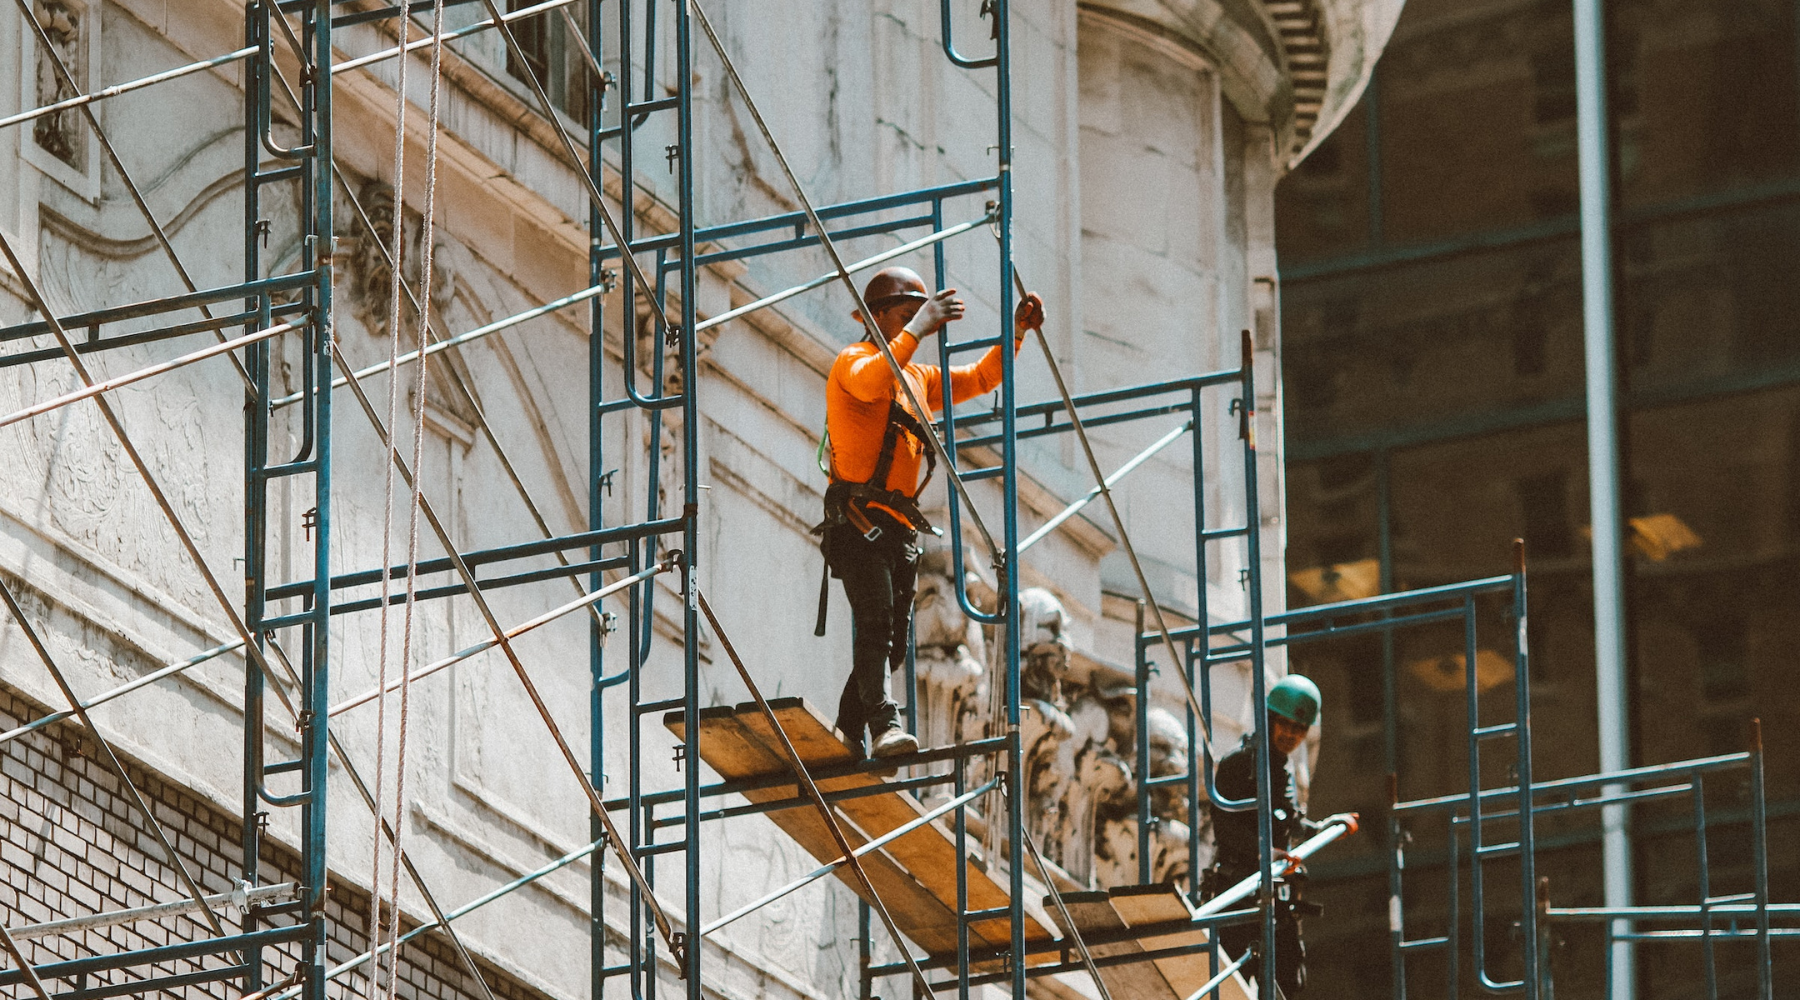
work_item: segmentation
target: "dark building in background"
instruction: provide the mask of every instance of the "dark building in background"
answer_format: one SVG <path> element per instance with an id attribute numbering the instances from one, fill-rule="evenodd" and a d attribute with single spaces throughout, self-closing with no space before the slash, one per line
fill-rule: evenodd
<path id="1" fill-rule="evenodd" d="M 1297 606 L 1507 572 L 1510 538 L 1524 536 L 1530 551 L 1535 765 L 1540 780 L 1597 771 L 1572 17 L 1568 0 L 1410 0 L 1365 101 L 1278 189 L 1288 466 L 1290 600 Z M 1657 763 L 1745 749 L 1751 716 L 1760 716 L 1767 741 L 1771 874 L 1777 900 L 1800 899 L 1800 9 L 1796 0 L 1613 0 L 1607 6 L 1617 225 L 1615 242 L 1627 515 L 1632 525 L 1629 590 L 1633 763 Z M 1459 634 L 1405 633 L 1388 650 L 1375 638 L 1295 650 L 1294 668 L 1318 680 L 1326 696 L 1325 743 L 1311 811 L 1383 814 L 1390 768 L 1407 799 L 1462 790 L 1467 771 Z M 1341 998 L 1390 995 L 1385 844 L 1380 824 L 1312 871 L 1330 913 L 1309 925 L 1315 993 Z M 1649 806 L 1636 812 L 1638 901 L 1694 903 L 1698 865 L 1680 816 Z M 1545 867 L 1557 905 L 1599 904 L 1598 826 L 1550 826 Z M 1640 997 L 1697 996 L 1699 947 L 1657 943 L 1640 949 Z M 1600 943 L 1575 929 L 1555 943 L 1557 998 L 1599 996 L 1605 983 Z M 1749 876 L 1742 825 L 1716 830 L 1708 847 L 1715 893 Z M 1509 636 L 1497 614 L 1484 628 L 1497 655 L 1476 665 L 1502 702 L 1512 683 Z M 1443 996 L 1442 966 L 1424 959 L 1408 967 L 1414 996 Z M 1740 995 L 1749 964 L 1722 948 L 1720 995 Z M 1400 728 L 1385 738 L 1383 664 L 1392 661 Z M 1709 803 L 1729 812 L 1741 789 L 1708 787 Z M 1777 968 L 1793 966 L 1800 943 L 1777 944 Z M 1409 886 L 1446 878 L 1416 870 L 1409 857 Z M 1409 931 L 1434 919 L 1428 908 L 1408 912 Z M 1800 996 L 1800 983 L 1777 983 L 1777 995 Z M 1517 948 L 1490 933 L 1491 952 Z"/>

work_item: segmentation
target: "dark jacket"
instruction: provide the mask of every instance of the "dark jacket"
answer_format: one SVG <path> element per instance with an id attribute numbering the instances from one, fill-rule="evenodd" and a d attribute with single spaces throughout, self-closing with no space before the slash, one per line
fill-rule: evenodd
<path id="1" fill-rule="evenodd" d="M 1243 876 L 1254 872 L 1258 868 L 1257 813 L 1254 809 L 1238 812 L 1213 809 L 1213 824 L 1217 853 L 1215 859 L 1222 869 Z M 1305 828 L 1304 813 L 1295 805 L 1296 789 L 1286 758 L 1270 748 L 1270 781 L 1272 812 L 1272 846 L 1283 849 L 1291 847 Z M 1255 799 L 1257 792 L 1255 761 L 1256 754 L 1251 734 L 1246 734 L 1236 749 L 1219 762 L 1215 774 L 1215 788 L 1226 799 Z"/>

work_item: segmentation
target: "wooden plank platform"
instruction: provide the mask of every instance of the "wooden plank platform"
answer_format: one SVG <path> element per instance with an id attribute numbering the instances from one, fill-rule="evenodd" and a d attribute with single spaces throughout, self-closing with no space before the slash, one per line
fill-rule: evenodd
<path id="1" fill-rule="evenodd" d="M 875 889 L 902 932 L 934 957 L 954 956 L 956 949 L 956 875 L 958 860 L 953 833 L 939 819 L 899 838 L 861 859 Z M 683 712 L 665 715 L 664 725 L 697 751 L 697 755 L 726 781 L 792 774 L 777 738 L 754 702 L 700 712 L 697 741 L 689 736 Z M 852 753 L 823 718 L 800 698 L 782 698 L 769 702 L 785 734 L 809 768 L 850 762 Z M 841 800 L 833 805 L 852 844 L 859 846 L 922 816 L 927 811 L 912 795 L 899 791 Z M 767 813 L 772 821 L 823 864 L 839 857 L 837 845 L 816 807 L 809 805 Z M 1007 907 L 1009 895 L 971 858 L 963 858 L 970 910 Z M 971 948 L 1007 948 L 1010 935 L 1009 921 L 1002 916 L 970 924 Z M 1046 942 L 1055 938 L 1042 908 L 1032 901 L 1026 911 L 1026 941 Z M 826 793 L 885 784 L 877 775 L 860 773 L 819 781 L 819 788 Z M 794 798 L 798 793 L 795 784 L 744 792 L 748 800 L 758 803 Z M 844 865 L 835 875 L 861 894 L 855 875 Z M 1036 880 L 1027 878 L 1026 900 L 1037 901 L 1043 890 Z M 1032 958 L 1034 964 L 1057 960 L 1053 951 Z"/>
<path id="2" fill-rule="evenodd" d="M 1166 884 L 1122 887 L 1103 892 L 1064 893 L 1064 900 L 1078 929 L 1086 935 L 1193 919 L 1193 911 L 1177 887 Z M 1099 969 L 1114 999 L 1129 997 L 1151 1000 L 1185 1000 L 1213 977 L 1213 966 L 1207 953 L 1200 952 Z M 1171 933 L 1154 934 L 1122 943 L 1089 946 L 1094 957 L 1151 952 L 1163 949 L 1205 944 L 1208 939 L 1205 929 L 1198 928 Z M 1242 977 L 1234 974 L 1218 987 L 1221 1000 L 1255 1000 Z"/>
<path id="3" fill-rule="evenodd" d="M 1114 1000 L 1168 1000 L 1173 995 L 1160 972 L 1148 961 L 1120 965 L 1098 966 L 1098 970 Z M 1063 901 L 1078 929 L 1086 935 L 1127 929 L 1128 925 L 1114 908 L 1107 892 L 1102 891 L 1063 892 Z M 1145 950 L 1136 940 L 1089 945 L 1089 953 L 1096 959 L 1140 954 Z M 1084 971 L 1061 973 L 1060 978 L 1077 978 L 1089 983 L 1089 972 Z M 1052 913 L 1061 927 L 1060 913 L 1052 908 Z M 1174 1000 L 1186 1000 L 1185 994 Z M 1062 927 L 1066 936 L 1070 928 Z"/>

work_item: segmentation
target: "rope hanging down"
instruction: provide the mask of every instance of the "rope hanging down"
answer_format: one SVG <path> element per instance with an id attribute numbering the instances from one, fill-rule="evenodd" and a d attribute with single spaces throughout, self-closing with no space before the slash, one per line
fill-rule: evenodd
<path id="1" fill-rule="evenodd" d="M 485 1000 L 496 1000 L 485 975 L 468 950 L 459 933 L 443 919 L 443 912 L 434 894 L 427 885 L 410 858 L 399 846 L 394 830 L 382 819 L 369 788 L 349 755 L 328 725 L 326 731 L 329 751 L 336 757 L 384 836 L 393 844 L 410 880 L 439 922 L 471 976 L 479 987 Z M 269 646 L 289 683 L 299 689 L 300 677 L 278 640 L 270 636 Z M 278 699 L 291 718 L 297 719 L 295 708 L 280 685 L 273 685 Z M 410 933 L 399 938 L 402 942 L 414 935 Z"/>
<path id="2" fill-rule="evenodd" d="M 577 778 L 593 812 L 604 828 L 607 840 L 619 857 L 644 899 L 659 932 L 672 949 L 680 951 L 679 938 L 665 909 L 650 887 L 629 846 L 615 824 L 536 685 L 488 601 L 474 573 L 463 558 L 427 496 L 420 494 L 420 513 L 440 543 L 471 600 L 521 684 L 570 771 Z M 348 384 L 384 448 L 390 435 L 359 380 L 352 376 Z M 393 455 L 397 473 L 411 486 L 413 473 L 398 454 Z M 351 371 L 337 343 L 330 344 L 337 367 Z"/>
<path id="3" fill-rule="evenodd" d="M 388 326 L 390 360 L 397 355 L 402 315 L 400 289 L 404 285 L 406 168 L 405 135 L 410 103 L 406 95 L 410 60 L 403 55 L 398 61 L 395 89 L 395 124 L 393 155 L 394 222 L 391 234 L 393 267 L 390 274 Z M 391 603 L 389 599 L 394 499 L 394 443 L 391 438 L 384 443 L 383 514 L 381 528 L 382 599 L 378 611 L 377 688 L 386 691 L 389 663 Z M 374 948 L 386 939 L 381 916 L 384 904 L 382 885 L 384 844 L 380 835 L 372 836 L 371 889 L 366 938 Z M 375 784 L 373 793 L 377 826 L 386 824 L 385 805 L 388 703 L 384 696 L 377 705 L 375 737 Z M 390 379 L 387 396 L 387 424 L 393 428 L 397 411 L 398 379 Z M 373 998 L 379 990 L 380 961 L 376 961 L 367 968 L 367 996 Z M 402 42 L 408 31 L 409 20 L 401 19 Z"/>
<path id="4" fill-rule="evenodd" d="M 675 953 L 682 953 L 682 943 L 664 906 L 656 896 L 623 835 L 619 831 L 583 767 L 509 639 L 477 581 L 427 497 L 420 495 L 420 513 L 442 546 L 454 570 L 515 673 L 568 768 L 577 779 L 610 844 L 639 891 L 660 935 Z M 527 71 L 527 80 L 548 120 L 555 127 L 578 175 L 582 178 L 594 209 L 618 241 L 619 231 L 593 178 L 587 173 L 542 86 L 512 31 L 492 0 L 482 0 L 511 51 Z M 330 344 L 336 366 L 346 372 L 349 387 L 385 448 L 390 435 L 336 341 Z M 413 473 L 397 454 L 393 456 L 396 471 L 411 485 Z M 632 273 L 642 280 L 642 270 L 628 254 L 624 256 Z M 652 310 L 659 326 L 666 328 L 667 318 Z"/>
<path id="5" fill-rule="evenodd" d="M 392 830 L 392 854 L 388 876 L 388 963 L 385 997 L 392 1000 L 397 996 L 399 953 L 399 874 L 405 828 L 404 803 L 410 712 L 410 672 L 416 616 L 421 482 L 417 474 L 422 468 L 425 408 L 427 403 L 429 362 L 422 360 L 417 366 L 412 395 L 412 468 L 409 495 L 404 607 L 400 641 L 399 715 L 395 759 L 395 796 L 392 821 L 381 818 Z M 421 271 L 419 295 L 419 339 L 423 341 L 431 304 L 437 153 L 441 96 L 443 32 L 442 0 L 434 0 L 426 146 L 426 187 L 423 199 L 420 238 Z M 404 263 L 405 211 L 404 165 L 405 155 L 406 57 L 400 58 L 398 67 L 396 149 L 396 183 L 393 260 Z M 397 355 L 401 332 L 403 267 L 393 268 L 390 336 L 390 363 Z M 387 491 L 384 497 L 383 567 L 390 565 L 388 549 L 391 539 L 393 462 L 385 463 Z M 382 600 L 381 686 L 385 691 L 387 670 L 386 618 L 389 601 Z M 400 383 L 397 373 L 389 379 L 388 425 L 394 427 Z M 382 778 L 379 756 L 383 749 L 378 735 L 377 815 Z M 411 18 L 401 19 L 402 41 L 410 31 Z M 375 837 L 377 867 L 380 862 L 383 837 Z M 378 961 L 371 966 L 370 982 L 374 982 L 381 966 Z M 387 447 L 391 459 L 397 445 L 390 434 Z M 386 700 L 383 696 L 378 717 L 385 716 Z M 378 875 L 372 900 L 380 899 Z M 379 914 L 379 904 L 372 905 L 372 920 Z"/>

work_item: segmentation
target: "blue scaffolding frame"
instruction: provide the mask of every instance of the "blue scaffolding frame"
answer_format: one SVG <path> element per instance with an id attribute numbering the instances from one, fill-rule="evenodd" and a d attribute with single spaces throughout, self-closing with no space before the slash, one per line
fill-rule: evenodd
<path id="1" fill-rule="evenodd" d="M 1761 960 L 1761 996 L 1770 995 L 1772 919 L 1797 909 L 1768 902 L 1760 751 L 1536 785 L 1531 778 L 1525 572 L 1522 551 L 1511 575 L 1270 615 L 1264 614 L 1251 340 L 1244 334 L 1236 368 L 1039 403 L 1016 400 L 1013 353 L 1001 351 L 1004 378 L 997 409 L 957 414 L 947 394 L 938 428 L 950 444 L 950 473 L 966 481 L 998 479 L 1003 508 L 996 548 L 999 610 L 1019 607 L 1019 442 L 1077 430 L 1071 405 L 1088 428 L 1179 415 L 1192 437 L 1192 497 L 1200 624 L 1173 631 L 1194 687 L 1185 718 L 1191 752 L 1183 774 L 1150 776 L 1148 716 L 1158 632 L 1136 631 L 1138 877 L 1149 881 L 1152 797 L 1159 787 L 1185 787 L 1191 856 L 1198 857 L 1202 808 L 1259 811 L 1258 846 L 1265 874 L 1274 863 L 1268 767 L 1259 767 L 1255 800 L 1226 801 L 1211 785 L 1211 667 L 1250 662 L 1254 747 L 1263 760 L 1270 752 L 1264 719 L 1268 649 L 1335 637 L 1453 621 L 1464 626 L 1470 763 L 1467 794 L 1395 804 L 1388 823 L 1396 997 L 1404 998 L 1407 954 L 1459 945 L 1454 915 L 1444 936 L 1405 938 L 1403 821 L 1447 814 L 1453 915 L 1458 835 L 1470 838 L 1475 966 L 1486 988 L 1538 997 L 1548 974 L 1538 931 L 1555 921 L 1697 920 L 1691 930 L 1628 932 L 1637 941 L 1700 936 L 1712 995 L 1714 940 L 1754 936 Z M 580 5 L 590 65 L 602 66 L 610 38 L 619 76 L 587 73 L 585 140 L 590 290 L 618 287 L 619 315 L 589 294 L 588 530 L 421 561 L 417 573 L 459 571 L 460 582 L 420 590 L 419 599 L 450 597 L 563 577 L 600 591 L 605 570 L 629 577 L 623 665 L 607 659 L 607 618 L 590 616 L 591 725 L 584 792 L 600 805 L 607 693 L 622 686 L 628 699 L 628 793 L 602 805 L 627 812 L 627 851 L 644 873 L 631 885 L 625 963 L 608 965 L 604 864 L 594 863 L 590 889 L 591 983 L 596 999 L 620 976 L 633 997 L 656 997 L 665 945 L 689 1000 L 702 997 L 703 947 L 668 926 L 651 898 L 659 859 L 681 854 L 686 914 L 702 912 L 700 835 L 703 822 L 804 805 L 805 799 L 709 807 L 708 800 L 784 781 L 702 782 L 698 767 L 685 767 L 680 789 L 645 789 L 640 765 L 647 713 L 700 714 L 697 597 L 699 440 L 697 277 L 704 266 L 820 245 L 802 212 L 701 228 L 694 222 L 692 9 L 680 3 L 671 16 L 676 92 L 653 98 L 660 35 L 657 0 L 617 0 L 610 22 L 600 0 L 564 0 L 529 15 Z M 292 331 L 242 348 L 246 392 L 244 545 L 246 622 L 256 642 L 245 682 L 244 881 L 257 885 L 267 809 L 300 809 L 299 899 L 247 911 L 240 934 L 38 966 L 39 976 L 62 979 L 242 951 L 234 965 L 80 991 L 84 999 L 233 978 L 247 991 L 323 1000 L 326 994 L 325 829 L 331 619 L 396 599 L 343 594 L 404 575 L 405 566 L 335 570 L 330 559 L 332 387 L 339 374 L 331 319 L 334 248 L 331 108 L 334 28 L 429 13 L 427 2 L 346 14 L 330 0 L 251 0 L 242 50 L 206 63 L 245 62 L 243 282 L 62 317 L 60 327 L 88 331 L 77 351 L 92 353 L 240 326 L 248 335 L 287 322 Z M 1693 908 L 1553 908 L 1535 880 L 1534 815 L 1685 794 L 1692 800 L 1704 892 Z M 944 228 L 946 204 L 982 200 L 997 238 L 998 332 L 938 342 L 939 362 L 1006 342 L 1013 303 L 1009 2 L 992 3 L 994 53 L 970 58 L 956 46 L 951 0 L 939 0 L 943 56 L 959 69 L 993 73 L 997 168 L 993 176 L 823 206 L 832 239 Z M 977 608 L 965 585 L 962 499 L 948 492 L 956 600 L 968 616 L 997 630 L 1003 661 L 1005 735 L 923 751 L 906 764 L 949 766 L 883 788 L 950 787 L 959 800 L 971 790 L 970 761 L 1003 758 L 1008 844 L 1024 842 L 1019 615 Z M 1008 983 L 1022 997 L 1030 978 L 1083 970 L 1066 940 L 1027 948 L 1024 861 L 1014 846 L 1006 912 L 970 911 L 966 869 L 957 869 L 957 953 L 916 962 L 946 972 L 961 998 L 980 983 Z M 1744 768 L 1752 777 L 1757 878 L 1751 894 L 1712 894 L 1706 883 L 1704 776 Z M 1477 596 L 1510 596 L 1516 631 L 1514 720 L 1482 726 L 1475 669 Z M 1487 861 L 1518 857 L 1525 975 L 1498 981 L 1482 953 Z M 649 424 L 651 442 L 642 518 L 611 525 L 605 519 L 607 422 L 636 412 Z M 674 232 L 638 235 L 638 208 L 636 130 L 652 116 L 674 114 Z M 683 681 L 680 698 L 646 699 L 639 674 L 651 652 L 658 571 L 682 569 Z M 270 581 L 270 486 L 310 480 L 310 579 Z M 300 757 L 271 763 L 264 752 L 265 653 L 289 667 L 279 636 L 296 635 Z M 1238 422 L 1245 523 L 1207 528 L 1205 430 L 1221 420 Z M 1206 603 L 1209 545 L 1243 545 L 1247 617 L 1215 624 Z M 277 272 L 265 258 L 269 194 L 289 185 L 298 206 L 299 269 Z M 1168 930 L 1258 920 L 1264 957 L 1273 957 L 1278 904 L 1266 878 L 1253 906 L 1200 917 Z M 662 422 L 672 414 L 681 423 L 682 499 L 678 513 L 660 507 Z M 283 418 L 270 394 L 273 363 L 284 343 L 298 344 L 299 415 Z M 590 845 L 428 924 L 435 927 L 604 846 L 611 830 L 596 814 Z M 1506 737 L 1516 743 L 1513 786 L 1483 788 L 1479 748 Z M 860 993 L 910 966 L 875 962 L 868 904 L 860 904 Z M 649 390 L 639 387 L 637 302 L 645 298 L 664 346 L 648 359 Z M 1010 921 L 1007 949 L 973 948 L 969 924 L 1002 916 Z M 607 322 L 622 329 L 621 396 L 608 396 Z M 277 143 L 272 109 L 278 88 L 290 97 L 298 143 Z M 619 219 L 609 218 L 599 194 L 609 155 L 617 165 Z M 297 943 L 301 961 L 281 983 L 265 948 Z M 1100 966 L 1209 951 L 1212 943 L 1091 961 Z M 48 318 L 0 329 L 0 344 L 50 333 Z M 1396 713 L 1390 654 L 1383 686 L 1390 761 Z M 48 348 L 0 356 L 0 368 L 55 359 L 63 352 Z M 280 76 L 275 53 L 280 46 L 301 66 L 297 92 Z M 967 801 L 951 813 L 957 851 L 968 856 Z M 480 0 L 512 53 L 523 53 L 493 0 Z M 525 67 L 541 113 L 559 123 L 539 78 Z M 1488 823 L 1515 824 L 1514 841 L 1484 843 Z M 999 464 L 964 468 L 965 454 L 998 450 Z M 298 793 L 271 792 L 270 777 L 296 774 Z M 946 280 L 942 242 L 932 249 L 937 286 Z M 866 765 L 817 769 L 819 778 L 853 773 Z M 291 432 L 301 443 L 289 453 L 274 450 Z M 1274 1000 L 1274 977 L 1262 976 L 1261 997 Z M 215 315 L 206 307 L 242 302 L 234 312 Z M 680 383 L 667 388 L 671 349 Z M 1511 812 L 1483 812 L 1491 802 L 1511 802 Z M 0 985 L 25 981 L 15 969 Z"/>

